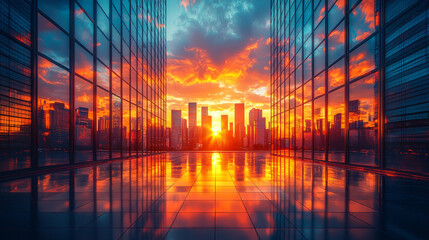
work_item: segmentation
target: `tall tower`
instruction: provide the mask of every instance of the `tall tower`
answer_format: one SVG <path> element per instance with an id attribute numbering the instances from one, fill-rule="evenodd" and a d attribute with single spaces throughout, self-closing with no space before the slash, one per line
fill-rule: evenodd
<path id="1" fill-rule="evenodd" d="M 189 134 L 188 136 L 189 140 L 189 144 L 191 148 L 195 148 L 196 146 L 197 141 L 198 137 L 197 126 L 197 103 L 195 102 L 191 102 L 189 103 L 188 104 L 188 114 Z"/>
<path id="2" fill-rule="evenodd" d="M 235 113 L 235 120 L 234 118 L 235 124 L 235 139 L 238 147 L 242 147 L 243 145 L 243 141 L 245 134 L 245 116 L 244 118 L 245 107 L 244 103 L 236 103 L 235 106 L 235 110 L 234 115 Z"/>

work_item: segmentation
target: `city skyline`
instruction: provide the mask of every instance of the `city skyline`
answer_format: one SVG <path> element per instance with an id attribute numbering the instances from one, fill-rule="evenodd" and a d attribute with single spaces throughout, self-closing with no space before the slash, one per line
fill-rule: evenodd
<path id="1" fill-rule="evenodd" d="M 168 0 L 167 5 L 167 104 L 167 125 L 170 126 L 170 109 L 183 109 L 182 114 L 188 116 L 187 110 L 181 105 L 188 102 L 197 102 L 201 105 L 210 107 L 215 127 L 220 128 L 221 115 L 228 114 L 230 119 L 234 119 L 234 102 L 245 102 L 247 107 L 264 109 L 264 117 L 270 119 L 269 92 L 269 58 L 270 38 L 269 34 L 270 10 L 270 5 L 268 1 L 249 1 L 245 0 L 227 1 L 204 1 L 186 0 L 182 1 Z M 248 116 L 244 117 L 248 122 Z M 198 117 L 198 124 L 201 124 Z"/>
<path id="2" fill-rule="evenodd" d="M 187 104 L 188 107 L 189 119 L 194 119 L 190 122 L 193 122 L 200 117 L 201 124 L 190 123 L 183 114 L 183 109 L 171 109 L 170 112 L 171 119 L 170 120 L 171 125 L 167 127 L 167 149 L 174 150 L 183 150 L 214 149 L 224 150 L 241 149 L 269 149 L 271 141 L 270 124 L 263 115 L 263 110 L 253 108 L 246 112 L 245 103 L 234 103 L 234 117 L 229 121 L 229 115 L 221 115 L 220 122 L 217 124 L 213 121 L 210 110 L 208 106 L 200 106 L 200 115 L 197 114 L 198 102 L 191 102 Z M 190 138 L 194 133 L 196 135 L 195 139 Z M 245 115 L 249 120 L 246 124 L 245 120 Z M 215 125 L 220 125 L 220 128 L 216 126 Z"/>

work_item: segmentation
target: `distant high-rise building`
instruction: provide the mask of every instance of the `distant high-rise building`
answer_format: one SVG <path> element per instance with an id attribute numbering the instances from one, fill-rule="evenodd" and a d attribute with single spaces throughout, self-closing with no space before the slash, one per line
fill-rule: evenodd
<path id="1" fill-rule="evenodd" d="M 207 137 L 208 131 L 207 127 L 206 129 L 207 123 L 208 111 L 208 107 L 206 106 L 202 107 L 201 108 L 201 118 L 202 136 L 201 143 L 204 145 L 208 144 L 206 142 L 208 135 Z"/>
<path id="2" fill-rule="evenodd" d="M 221 131 L 228 131 L 228 115 L 221 115 Z"/>
<path id="3" fill-rule="evenodd" d="M 170 145 L 171 143 L 171 148 L 177 150 L 181 150 L 182 148 L 182 123 L 181 110 L 171 110 L 171 138 Z"/>
<path id="4" fill-rule="evenodd" d="M 235 109 L 234 113 L 235 117 L 234 119 L 235 123 L 235 139 L 238 146 L 239 147 L 243 146 L 243 140 L 245 136 L 245 115 L 244 117 L 245 111 L 245 107 L 244 103 L 236 103 L 235 105 Z"/>
<path id="5" fill-rule="evenodd" d="M 191 102 L 189 103 L 188 104 L 188 117 L 189 131 L 188 129 L 189 135 L 189 145 L 191 148 L 195 148 L 198 141 L 197 122 L 197 103 L 195 102 Z"/>
<path id="6" fill-rule="evenodd" d="M 187 120 L 182 118 L 182 148 L 187 148 L 188 144 L 188 133 Z"/>
<path id="7" fill-rule="evenodd" d="M 225 149 L 229 146 L 230 142 L 229 141 L 228 122 L 228 115 L 221 115 L 221 140 L 222 148 Z"/>
<path id="8" fill-rule="evenodd" d="M 257 135 L 260 136 L 264 134 L 260 132 L 265 130 L 265 123 L 263 124 L 261 123 L 262 119 L 262 110 L 253 108 L 249 111 L 249 128 L 247 133 L 248 137 L 248 145 L 251 149 L 255 144 L 259 144 L 264 145 L 263 142 L 265 141 L 261 140 L 260 139 L 257 143 Z M 262 131 L 261 128 L 263 125 L 264 129 Z M 257 131 L 259 131 L 259 134 L 257 134 Z"/>

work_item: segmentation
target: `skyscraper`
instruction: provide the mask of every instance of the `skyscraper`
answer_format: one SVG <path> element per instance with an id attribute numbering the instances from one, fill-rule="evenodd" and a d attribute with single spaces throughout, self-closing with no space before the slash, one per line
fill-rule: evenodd
<path id="1" fill-rule="evenodd" d="M 188 104 L 188 112 L 189 136 L 189 145 L 191 148 L 195 148 L 196 146 L 197 141 L 198 137 L 197 126 L 197 103 L 195 102 L 191 102 L 189 103 Z"/>
<path id="2" fill-rule="evenodd" d="M 208 129 L 205 127 L 207 126 L 208 108 L 206 105 L 205 107 L 201 107 L 201 126 L 202 131 L 201 136 L 202 138 L 200 144 L 201 142 L 204 146 L 204 143 L 208 144 L 206 142 L 208 135 L 207 137 Z"/>
<path id="3" fill-rule="evenodd" d="M 86 162 L 132 156 L 141 156 L 165 151 L 164 129 L 166 120 L 166 33 L 165 29 L 166 15 L 166 0 L 124 1 L 84 1 L 78 0 L 54 1 L 40 0 L 36 2 L 23 0 L 1 1 L 0 26 L 0 60 L 1 70 L 0 87 L 1 103 L 0 120 L 1 124 L 0 139 L 0 148 L 1 156 L 0 172 L 61 166 Z"/>
<path id="4" fill-rule="evenodd" d="M 245 111 L 245 107 L 244 103 L 236 103 L 235 106 L 234 113 L 235 119 L 234 117 L 235 125 L 235 138 L 237 146 L 239 147 L 243 146 L 243 140 L 245 136 L 245 115 L 244 117 Z"/>
<path id="5" fill-rule="evenodd" d="M 187 120 L 182 118 L 182 149 L 183 149 L 188 147 L 188 133 Z"/>
<path id="6" fill-rule="evenodd" d="M 229 140 L 228 127 L 228 115 L 221 115 L 221 132 L 222 148 L 226 149 L 225 148 L 230 144 Z"/>
<path id="7" fill-rule="evenodd" d="M 247 134 L 248 136 L 248 144 L 251 149 L 255 144 L 256 144 L 258 127 L 260 132 L 263 125 L 264 129 L 261 131 L 265 131 L 265 126 L 266 125 L 261 123 L 262 119 L 262 110 L 253 108 L 249 111 L 249 129 Z M 259 144 L 261 144 L 261 141 L 259 141 Z M 259 133 L 260 137 L 261 133 Z"/>
<path id="8" fill-rule="evenodd" d="M 182 148 L 182 140 L 183 142 L 182 135 L 182 125 L 181 110 L 171 110 L 171 143 L 170 141 L 171 148 L 175 149 L 176 150 L 181 150 Z"/>
<path id="9" fill-rule="evenodd" d="M 273 154 L 294 157 L 356 165 L 367 168 L 385 169 L 410 173 L 429 174 L 428 154 L 429 144 L 429 124 L 427 114 L 429 110 L 429 97 L 422 97 L 429 95 L 429 75 L 428 38 L 429 16 L 427 12 L 429 1 L 377 0 L 349 1 L 342 0 L 332 1 L 305 1 L 298 4 L 292 1 L 272 0 L 271 5 L 271 120 L 273 132 Z"/>

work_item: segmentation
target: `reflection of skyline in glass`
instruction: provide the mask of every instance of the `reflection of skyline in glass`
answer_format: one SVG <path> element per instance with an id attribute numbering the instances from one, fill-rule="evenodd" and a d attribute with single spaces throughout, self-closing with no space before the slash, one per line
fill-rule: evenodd
<path id="1" fill-rule="evenodd" d="M 313 160 L 342 162 L 346 164 L 415 172 L 417 174 L 427 174 L 429 170 L 427 162 L 428 136 L 426 117 L 427 101 L 420 97 L 428 94 L 427 73 L 422 72 L 427 62 L 426 43 L 423 39 L 428 35 L 424 30 L 427 26 L 425 11 L 427 4 L 419 1 L 407 2 L 397 0 L 391 1 L 386 5 L 377 0 L 348 1 L 342 0 L 332 1 L 314 1 L 285 4 L 281 1 L 272 1 L 271 50 L 271 63 L 272 153 L 283 156 L 291 156 Z M 313 67 L 310 71 L 302 72 L 306 65 Z"/>

